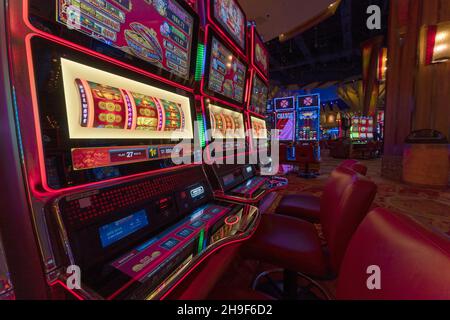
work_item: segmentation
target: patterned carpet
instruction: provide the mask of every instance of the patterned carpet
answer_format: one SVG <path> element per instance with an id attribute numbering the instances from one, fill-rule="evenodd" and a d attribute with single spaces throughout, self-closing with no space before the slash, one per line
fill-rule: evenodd
<path id="1" fill-rule="evenodd" d="M 443 190 L 421 188 L 391 181 L 381 177 L 381 159 L 374 160 L 361 160 L 368 168 L 368 177 L 378 184 L 378 193 L 373 205 L 373 207 L 384 207 L 399 212 L 404 213 L 411 216 L 420 222 L 429 226 L 438 232 L 442 232 L 450 236 L 450 188 Z M 322 188 L 332 170 L 340 164 L 342 160 L 331 158 L 323 155 L 321 167 L 321 176 L 317 179 L 307 180 L 297 177 L 295 173 L 290 173 L 288 166 L 284 172 L 289 180 L 289 188 L 280 193 L 278 197 L 269 210 L 269 212 L 273 212 L 277 206 L 282 196 L 286 194 L 307 193 L 311 193 L 320 196 L 322 192 Z"/>

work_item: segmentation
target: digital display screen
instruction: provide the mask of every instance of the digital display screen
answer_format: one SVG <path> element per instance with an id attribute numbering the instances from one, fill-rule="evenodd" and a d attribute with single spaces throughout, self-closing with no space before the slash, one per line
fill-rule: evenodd
<path id="1" fill-rule="evenodd" d="M 320 138 L 320 108 L 316 107 L 311 108 L 303 108 L 297 111 L 297 141 L 318 141 Z"/>
<path id="2" fill-rule="evenodd" d="M 268 76 L 269 72 L 269 54 L 266 47 L 257 33 L 254 30 L 254 55 L 253 60 L 254 64 L 258 69 L 258 70 L 266 76 Z"/>
<path id="3" fill-rule="evenodd" d="M 132 215 L 99 228 L 99 233 L 101 242 L 103 249 L 134 233 L 149 225 L 147 214 L 145 210 L 142 210 Z"/>
<path id="4" fill-rule="evenodd" d="M 250 106 L 252 111 L 257 112 L 255 113 L 263 114 L 266 112 L 267 108 L 268 91 L 268 87 L 255 73 L 253 77 L 252 91 L 251 98 L 251 102 Z"/>
<path id="5" fill-rule="evenodd" d="M 274 99 L 275 111 L 281 112 L 293 110 L 295 109 L 295 98 L 293 97 L 287 97 L 285 98 L 278 98 Z"/>
<path id="6" fill-rule="evenodd" d="M 267 125 L 265 120 L 260 119 L 255 117 L 251 117 L 252 135 L 254 140 L 255 139 L 268 139 Z"/>
<path id="7" fill-rule="evenodd" d="M 194 29 L 194 17 L 175 1 L 171 0 L 57 0 L 57 21 L 72 30 L 76 30 L 132 55 L 183 78 L 188 80 L 190 72 L 191 53 Z"/>
<path id="8" fill-rule="evenodd" d="M 214 17 L 219 23 L 226 31 L 238 45 L 241 49 L 245 50 L 246 38 L 246 23 L 244 14 L 235 0 L 212 0 L 214 7 Z"/>
<path id="9" fill-rule="evenodd" d="M 210 118 L 212 130 L 212 137 L 215 139 L 245 139 L 245 130 L 244 119 L 243 114 L 235 111 L 220 107 L 210 104 L 209 107 Z"/>
<path id="10" fill-rule="evenodd" d="M 63 77 L 65 98 L 70 139 L 193 139 L 191 103 L 189 98 L 107 72 L 62 58 L 61 63 Z M 133 150 L 133 157 L 145 157 L 143 150 Z M 122 153 L 115 153 L 114 158 L 118 160 L 122 157 Z"/>
<path id="11" fill-rule="evenodd" d="M 209 74 L 208 89 L 235 101 L 243 104 L 245 91 L 245 84 L 247 68 L 243 63 L 234 56 L 232 52 L 221 43 L 214 37 L 212 37 Z"/>
<path id="12" fill-rule="evenodd" d="M 294 140 L 295 130 L 295 115 L 294 111 L 289 113 L 277 113 L 277 116 L 276 129 L 280 131 L 279 136 L 279 140 L 282 141 L 292 141 Z"/>

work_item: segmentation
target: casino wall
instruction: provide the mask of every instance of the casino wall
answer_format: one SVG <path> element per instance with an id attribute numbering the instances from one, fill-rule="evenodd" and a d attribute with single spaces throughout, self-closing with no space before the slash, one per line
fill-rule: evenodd
<path id="1" fill-rule="evenodd" d="M 388 39 L 389 45 L 388 70 L 387 81 L 385 146 L 382 172 L 384 176 L 401 180 L 404 145 L 405 139 L 411 131 L 425 129 L 434 129 L 450 137 L 450 109 L 448 105 L 450 98 L 450 91 L 448 79 L 450 71 L 450 62 L 431 64 L 426 64 L 426 48 L 427 42 L 425 29 L 429 26 L 444 22 L 450 21 L 450 0 L 396 0 L 390 2 L 391 8 Z"/>

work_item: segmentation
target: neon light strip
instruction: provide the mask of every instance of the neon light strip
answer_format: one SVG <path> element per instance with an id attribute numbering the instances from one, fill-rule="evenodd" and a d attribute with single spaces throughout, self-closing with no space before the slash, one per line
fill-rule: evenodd
<path id="1" fill-rule="evenodd" d="M 266 83 L 270 81 L 269 80 L 268 76 L 263 73 L 256 64 L 255 61 L 255 56 L 256 36 L 256 28 L 255 26 L 251 26 L 251 64 L 254 69 L 259 73 L 261 77 Z"/>

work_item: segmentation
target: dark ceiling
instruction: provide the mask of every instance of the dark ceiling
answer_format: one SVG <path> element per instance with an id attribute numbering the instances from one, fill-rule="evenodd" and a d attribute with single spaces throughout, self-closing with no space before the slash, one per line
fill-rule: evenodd
<path id="1" fill-rule="evenodd" d="M 294 84 L 305 86 L 314 82 L 341 81 L 351 77 L 361 75 L 362 70 L 361 43 L 378 35 L 387 35 L 387 30 L 389 7 L 389 0 L 343 0 L 335 15 L 309 30 L 281 44 L 277 38 L 267 43 L 271 57 L 271 79 L 273 83 L 285 86 Z M 366 12 L 369 5 L 379 5 L 382 11 L 382 30 L 369 30 L 366 25 L 369 16 Z"/>

